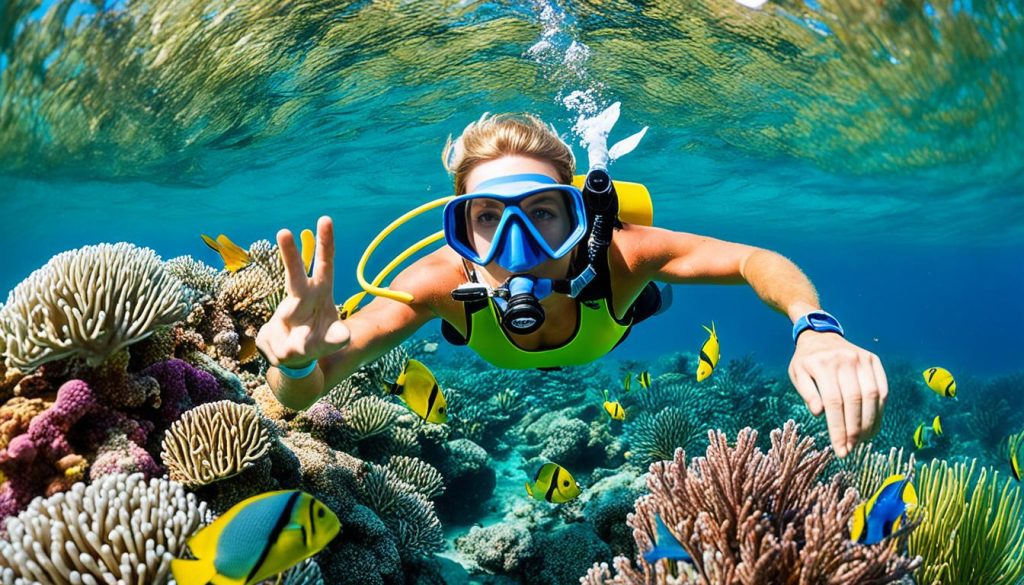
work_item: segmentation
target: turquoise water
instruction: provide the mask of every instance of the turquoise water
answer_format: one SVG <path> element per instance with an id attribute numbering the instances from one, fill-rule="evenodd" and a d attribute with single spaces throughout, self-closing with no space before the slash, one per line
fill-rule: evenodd
<path id="1" fill-rule="evenodd" d="M 198 234 L 225 234 L 241 245 L 273 237 L 278 228 L 313 228 L 319 215 L 333 216 L 337 232 L 336 302 L 356 291 L 354 266 L 367 242 L 395 216 L 452 188 L 439 158 L 446 139 L 485 112 L 531 111 L 557 126 L 583 166 L 587 157 L 572 129 L 579 116 L 621 101 L 623 114 L 612 139 L 651 127 L 639 148 L 610 168 L 615 178 L 646 183 L 654 199 L 656 225 L 776 250 L 800 266 L 819 290 L 823 307 L 841 319 L 851 341 L 881 356 L 883 364 L 941 365 L 955 372 L 965 401 L 975 380 L 1024 370 L 1024 19 L 1019 2 L 772 2 L 754 11 L 733 2 L 602 2 L 598 1 L 282 3 L 148 0 L 102 3 L 7 0 L 0 13 L 0 289 L 10 290 L 55 254 L 88 244 L 124 241 L 150 247 L 165 259 L 188 254 L 220 267 Z M 637 328 L 612 357 L 644 364 L 676 351 L 697 352 L 705 337 L 701 324 L 716 322 L 724 361 L 752 354 L 766 369 L 784 371 L 792 354 L 789 321 L 766 307 L 748 287 L 676 286 L 671 310 Z M 383 248 L 377 265 L 440 224 L 440 216 L 411 224 Z M 422 334 L 437 335 L 434 322 Z"/>

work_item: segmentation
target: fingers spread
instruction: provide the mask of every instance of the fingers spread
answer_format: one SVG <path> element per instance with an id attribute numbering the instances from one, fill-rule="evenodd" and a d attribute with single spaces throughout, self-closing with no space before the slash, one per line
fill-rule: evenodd
<path id="1" fill-rule="evenodd" d="M 277 241 L 285 270 L 286 291 L 294 297 L 301 297 L 309 290 L 308 282 L 300 253 L 297 247 L 292 233 L 286 229 L 280 229 L 277 234 Z"/>
<path id="2" fill-rule="evenodd" d="M 318 219 L 317 228 L 316 251 L 312 276 L 314 286 L 326 287 L 329 292 L 333 288 L 334 270 L 333 271 L 335 249 L 333 223 L 330 217 L 323 216 Z"/>

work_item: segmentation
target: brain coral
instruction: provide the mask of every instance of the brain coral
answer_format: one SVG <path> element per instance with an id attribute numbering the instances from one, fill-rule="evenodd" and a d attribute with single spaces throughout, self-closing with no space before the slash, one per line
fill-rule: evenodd
<path id="1" fill-rule="evenodd" d="M 201 405 L 187 412 L 168 429 L 162 444 L 162 459 L 168 470 L 170 478 L 192 488 L 206 485 L 238 474 L 266 455 L 270 444 L 268 434 L 262 424 L 258 412 L 252 407 L 228 401 L 219 401 Z"/>
<path id="2" fill-rule="evenodd" d="M 51 585 L 117 583 L 143 583 L 156 585 L 168 583 L 170 560 L 183 553 L 186 539 L 209 519 L 205 504 L 199 502 L 179 484 L 162 479 L 144 480 L 140 474 L 107 476 L 89 485 L 77 482 L 71 490 L 44 499 L 38 498 L 23 512 L 7 522 L 8 539 L 0 539 L 0 583 L 7 585 Z"/>
<path id="3" fill-rule="evenodd" d="M 32 369 L 44 363 L 75 355 L 85 358 L 89 365 L 96 366 L 118 350 L 150 335 L 158 326 L 172 323 L 185 317 L 188 311 L 190 294 L 184 285 L 167 271 L 158 256 L 152 250 L 123 243 L 101 244 L 59 253 L 14 288 L 0 312 L 0 334 L 5 340 L 7 365 L 24 369 Z"/>

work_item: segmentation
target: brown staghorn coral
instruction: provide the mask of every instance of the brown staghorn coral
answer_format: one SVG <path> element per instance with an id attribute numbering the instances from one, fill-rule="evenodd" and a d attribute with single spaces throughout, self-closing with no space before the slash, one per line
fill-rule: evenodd
<path id="1" fill-rule="evenodd" d="M 187 286 L 204 295 L 214 296 L 222 274 L 216 269 L 188 255 L 168 259 L 165 264 L 166 270 Z"/>
<path id="2" fill-rule="evenodd" d="M 158 326 L 172 323 L 185 317 L 190 307 L 188 289 L 165 269 L 158 256 L 152 250 L 124 242 L 83 247 L 58 254 L 16 286 L 0 313 L 0 332 L 6 339 L 8 365 L 30 370 L 44 363 L 72 356 L 81 356 L 90 365 L 97 365 L 119 350 L 150 335 Z"/>
<path id="3" fill-rule="evenodd" d="M 185 413 L 182 418 L 171 425 L 163 440 L 161 457 L 168 470 L 170 478 L 192 488 L 205 485 L 237 475 L 267 454 L 270 445 L 267 431 L 262 424 L 258 412 L 252 407 L 228 401 L 219 401 L 201 405 Z"/>
<path id="4" fill-rule="evenodd" d="M 849 542 L 847 523 L 858 502 L 857 491 L 847 487 L 845 475 L 838 475 L 823 483 L 821 477 L 832 456 L 831 450 L 814 450 L 814 439 L 800 437 L 793 420 L 771 433 L 771 447 L 766 454 L 756 447 L 756 430 L 741 429 L 734 447 L 730 447 L 725 434 L 711 430 L 706 455 L 688 461 L 682 449 L 677 451 L 672 461 L 651 464 L 648 482 L 649 494 L 636 501 L 636 512 L 627 519 L 641 553 L 654 547 L 655 517 L 659 515 L 694 560 L 692 567 L 671 561 L 648 563 L 639 555 L 636 567 L 624 557 L 616 557 L 614 577 L 606 566 L 595 565 L 580 583 L 609 585 L 671 583 L 726 584 L 852 584 L 895 583 L 915 569 L 921 561 L 900 556 L 888 542 L 870 546 L 854 546 Z"/>
<path id="5" fill-rule="evenodd" d="M 145 583 L 149 585 L 160 585 L 168 583 L 170 560 L 183 554 L 187 538 L 209 519 L 205 504 L 198 501 L 180 485 L 163 479 L 145 480 L 140 474 L 107 476 L 89 485 L 77 482 L 70 491 L 33 501 L 29 508 L 7 522 L 8 537 L 0 540 L 0 581 L 5 585 L 66 585 L 70 583 Z"/>

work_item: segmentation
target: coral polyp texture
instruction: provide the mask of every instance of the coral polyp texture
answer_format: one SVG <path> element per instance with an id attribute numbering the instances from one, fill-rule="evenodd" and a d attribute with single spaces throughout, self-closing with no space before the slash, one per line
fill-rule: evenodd
<path id="1" fill-rule="evenodd" d="M 789 420 L 783 428 L 772 431 L 767 454 L 756 448 L 757 432 L 748 427 L 740 431 L 733 447 L 720 431 L 710 431 L 706 455 L 688 460 L 683 450 L 677 450 L 671 461 L 652 463 L 647 483 L 650 494 L 637 499 L 635 512 L 628 517 L 640 555 L 634 564 L 624 556 L 614 559 L 614 576 L 607 565 L 595 565 L 581 582 L 593 585 L 675 583 L 725 584 L 738 583 L 767 585 L 787 582 L 849 584 L 895 583 L 918 567 L 920 560 L 899 555 L 889 542 L 868 546 L 853 545 L 849 540 L 848 522 L 859 500 L 857 490 L 848 486 L 842 473 L 826 481 L 822 476 L 832 457 L 831 450 L 815 450 L 813 438 L 799 436 L 795 422 Z M 666 559 L 648 563 L 641 554 L 653 548 L 658 516 L 693 558 L 693 565 Z"/>
<path id="2" fill-rule="evenodd" d="M 195 488 L 237 475 L 267 454 L 270 445 L 267 431 L 263 426 L 258 412 L 253 407 L 228 401 L 219 401 L 201 405 L 185 413 L 182 418 L 171 425 L 163 440 L 161 457 L 168 470 L 170 478 L 191 488 Z"/>
<path id="3" fill-rule="evenodd" d="M 107 476 L 90 484 L 77 483 L 68 491 L 43 499 L 37 499 L 24 511 L 7 522 L 8 537 L 0 539 L 0 582 L 4 585 L 55 585 L 112 583 L 159 585 L 168 584 L 170 561 L 183 553 L 187 538 L 209 519 L 205 506 L 179 484 L 163 479 L 145 480 L 140 474 Z"/>
<path id="4" fill-rule="evenodd" d="M 189 312 L 188 289 L 166 270 L 159 257 L 152 250 L 124 242 L 115 244 L 100 244 L 60 253 L 14 288 L 0 312 L 0 332 L 5 340 L 7 365 L 30 370 L 44 363 L 72 356 L 82 357 L 89 365 L 97 365 L 119 350 L 150 335 L 156 328 L 182 319 Z"/>

